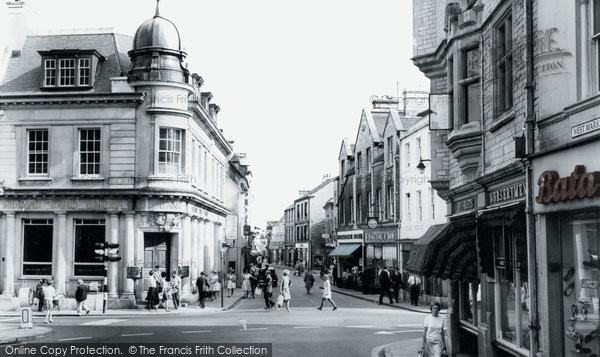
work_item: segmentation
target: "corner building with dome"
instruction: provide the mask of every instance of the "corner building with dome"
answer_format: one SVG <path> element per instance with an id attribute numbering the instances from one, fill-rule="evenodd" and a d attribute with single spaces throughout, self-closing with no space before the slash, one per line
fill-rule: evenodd
<path id="1" fill-rule="evenodd" d="M 73 308 L 77 279 L 83 279 L 95 290 L 102 289 L 105 264 L 95 260 L 95 243 L 119 243 L 120 261 L 108 263 L 108 308 L 134 308 L 145 303 L 150 270 L 157 266 L 169 276 L 175 270 L 183 276 L 182 301 L 193 299 L 190 283 L 203 271 L 221 271 L 220 253 L 225 241 L 225 222 L 228 211 L 224 204 L 224 186 L 233 149 L 218 127 L 219 106 L 211 102 L 212 94 L 201 90 L 204 81 L 198 74 L 189 72 L 177 27 L 161 15 L 157 4 L 155 16 L 140 25 L 133 37 L 112 33 L 76 33 L 32 36 L 18 30 L 23 26 L 11 26 L 10 55 L 0 72 L 0 222 L 0 290 L 0 310 L 14 309 L 30 303 L 32 291 L 41 278 L 52 278 L 63 308 Z M 12 22 L 18 22 L 28 14 L 22 2 L 14 2 Z M 101 309 L 102 294 L 93 294 L 88 304 Z"/>

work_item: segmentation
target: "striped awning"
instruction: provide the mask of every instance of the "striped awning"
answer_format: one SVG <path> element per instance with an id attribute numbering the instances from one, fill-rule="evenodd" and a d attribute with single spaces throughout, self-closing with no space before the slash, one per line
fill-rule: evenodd
<path id="1" fill-rule="evenodd" d="M 474 221 L 467 222 L 452 222 L 433 226 L 418 240 L 414 244 L 409 257 L 406 268 L 410 271 L 428 277 L 447 279 L 477 280 L 477 257 L 475 225 Z"/>
<path id="2" fill-rule="evenodd" d="M 353 244 L 339 244 L 329 255 L 329 257 L 351 257 L 354 252 L 361 247 L 361 244 L 351 243 Z"/>

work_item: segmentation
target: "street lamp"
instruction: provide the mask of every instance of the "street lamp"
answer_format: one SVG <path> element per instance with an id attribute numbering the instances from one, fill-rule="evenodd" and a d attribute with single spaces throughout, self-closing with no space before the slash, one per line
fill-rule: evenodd
<path id="1" fill-rule="evenodd" d="M 229 248 L 229 244 L 227 242 L 223 242 L 222 241 L 220 253 L 221 252 L 222 269 L 223 267 L 221 274 L 221 287 L 220 291 L 221 299 L 221 308 L 225 307 L 224 306 L 223 291 L 223 287 L 225 283 L 225 254 L 228 248 Z"/>
<path id="2" fill-rule="evenodd" d="M 424 173 L 426 167 L 423 162 L 426 161 L 432 162 L 431 161 L 430 159 L 422 159 L 420 156 L 420 161 L 417 165 L 416 167 L 419 173 L 422 174 Z"/>

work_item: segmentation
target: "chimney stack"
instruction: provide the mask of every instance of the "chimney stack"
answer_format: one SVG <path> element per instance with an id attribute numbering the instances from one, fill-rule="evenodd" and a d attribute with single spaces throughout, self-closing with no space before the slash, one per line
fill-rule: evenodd
<path id="1" fill-rule="evenodd" d="M 397 109 L 399 104 L 399 98 L 386 95 L 379 97 L 375 95 L 374 95 L 372 96 L 371 97 L 371 102 L 374 110 L 375 109 Z"/>
<path id="2" fill-rule="evenodd" d="M 330 179 L 331 178 L 331 174 L 324 174 L 322 180 L 324 182 Z"/>
<path id="3" fill-rule="evenodd" d="M 218 123 L 217 119 L 217 115 L 220 110 L 220 108 L 217 104 L 211 103 L 209 105 L 209 113 L 212 120 L 216 123 Z"/>

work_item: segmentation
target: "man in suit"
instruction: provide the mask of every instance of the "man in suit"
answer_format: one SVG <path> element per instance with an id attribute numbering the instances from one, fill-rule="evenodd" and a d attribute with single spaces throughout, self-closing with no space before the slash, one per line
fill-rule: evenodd
<path id="1" fill-rule="evenodd" d="M 77 314 L 81 315 L 84 310 L 86 315 L 87 315 L 91 312 L 90 311 L 86 306 L 85 304 L 89 290 L 89 287 L 85 284 L 84 283 L 82 279 L 78 279 L 77 284 L 77 289 L 75 295 L 76 300 L 77 304 Z"/>
<path id="2" fill-rule="evenodd" d="M 199 307 L 200 305 L 202 309 L 205 307 L 204 301 L 206 297 L 206 292 L 207 292 L 210 285 L 209 285 L 204 272 L 201 272 L 199 277 L 198 277 L 196 281 L 196 285 L 199 296 Z"/>
<path id="3" fill-rule="evenodd" d="M 411 274 L 408 280 L 408 282 L 410 293 L 411 301 L 411 305 L 416 306 L 418 305 L 418 302 L 420 291 L 421 280 L 419 276 Z"/>
<path id="4" fill-rule="evenodd" d="M 395 270 L 393 274 L 392 275 L 392 279 L 394 294 L 394 296 L 396 303 L 399 303 L 399 293 L 400 289 L 405 289 L 402 275 L 400 272 L 399 268 L 395 268 Z"/>
<path id="5" fill-rule="evenodd" d="M 383 299 L 384 295 L 387 295 L 389 299 L 390 304 L 393 304 L 393 300 L 392 295 L 390 290 L 392 282 L 388 271 L 386 267 L 383 267 L 383 268 L 379 275 L 380 291 L 379 301 L 379 305 L 383 305 Z"/>

